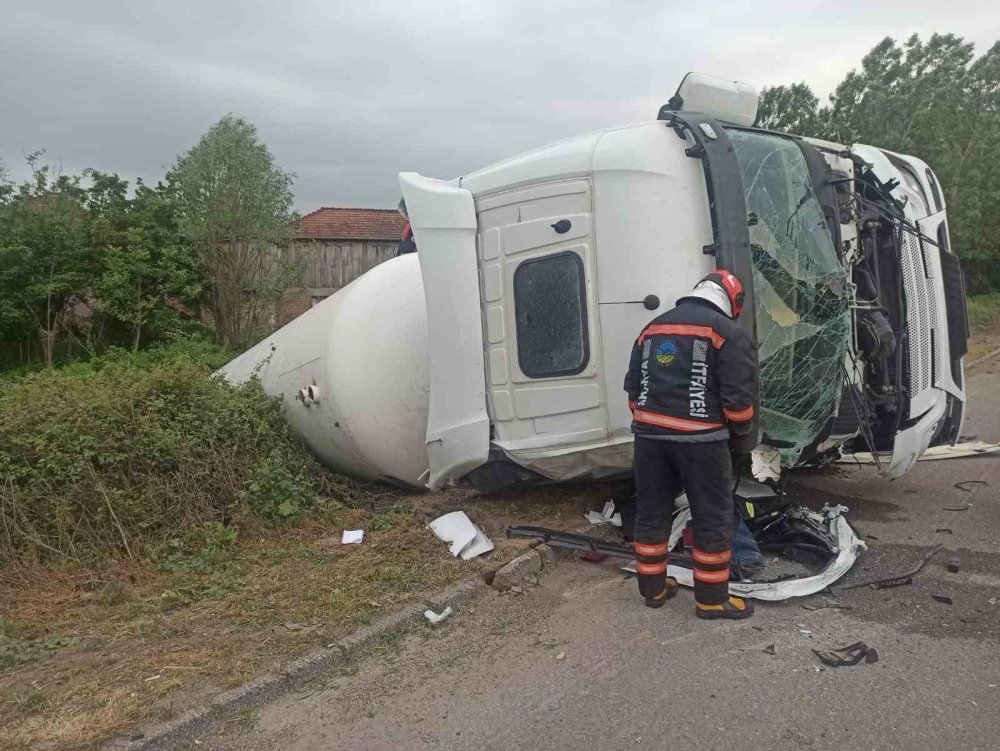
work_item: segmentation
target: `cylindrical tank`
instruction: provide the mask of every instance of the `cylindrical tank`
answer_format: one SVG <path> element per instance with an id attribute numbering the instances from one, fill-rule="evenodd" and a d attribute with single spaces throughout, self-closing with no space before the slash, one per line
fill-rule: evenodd
<path id="1" fill-rule="evenodd" d="M 288 425 L 327 466 L 354 476 L 420 487 L 428 470 L 426 438 L 429 391 L 427 321 L 421 270 L 416 253 L 381 263 L 225 366 L 220 372 L 229 382 L 242 383 L 257 373 L 267 394 L 281 395 Z"/>

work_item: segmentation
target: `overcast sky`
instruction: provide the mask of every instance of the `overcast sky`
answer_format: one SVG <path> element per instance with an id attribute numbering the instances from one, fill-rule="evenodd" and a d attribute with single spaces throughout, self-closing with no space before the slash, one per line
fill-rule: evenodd
<path id="1" fill-rule="evenodd" d="M 253 121 L 282 168 L 295 173 L 296 208 L 304 212 L 322 205 L 390 207 L 398 198 L 397 172 L 415 170 L 432 177 L 454 177 L 543 143 L 599 127 L 652 118 L 689 69 L 762 86 L 804 80 L 822 97 L 886 34 L 902 40 L 912 33 L 954 32 L 975 43 L 979 55 L 1000 37 L 1000 4 L 954 0 L 697 3 L 644 0 L 512 1 L 480 4 L 470 0 L 426 2 L 267 0 L 159 0 L 1 0 L 0 19 L 0 155 L 14 178 L 24 178 L 23 155 L 42 148 L 67 173 L 91 167 L 153 182 L 221 116 L 230 111 Z"/>

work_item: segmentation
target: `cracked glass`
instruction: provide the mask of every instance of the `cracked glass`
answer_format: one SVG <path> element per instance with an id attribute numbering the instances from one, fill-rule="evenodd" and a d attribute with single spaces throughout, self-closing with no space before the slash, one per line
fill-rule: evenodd
<path id="1" fill-rule="evenodd" d="M 760 380 L 761 428 L 764 442 L 778 448 L 786 465 L 796 464 L 804 448 L 814 442 L 837 409 L 842 392 L 843 370 L 850 328 L 847 275 L 834 246 L 823 211 L 813 189 L 804 155 L 794 140 L 754 132 L 732 130 L 728 132 L 738 161 L 751 223 L 749 230 L 752 252 Z"/>

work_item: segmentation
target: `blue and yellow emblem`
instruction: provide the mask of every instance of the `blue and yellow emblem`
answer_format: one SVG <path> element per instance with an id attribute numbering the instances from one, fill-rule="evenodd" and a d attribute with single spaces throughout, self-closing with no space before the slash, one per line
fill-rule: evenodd
<path id="1" fill-rule="evenodd" d="M 676 343 L 669 339 L 662 342 L 657 348 L 655 354 L 655 358 L 658 363 L 662 365 L 669 365 L 675 358 L 677 351 Z"/>

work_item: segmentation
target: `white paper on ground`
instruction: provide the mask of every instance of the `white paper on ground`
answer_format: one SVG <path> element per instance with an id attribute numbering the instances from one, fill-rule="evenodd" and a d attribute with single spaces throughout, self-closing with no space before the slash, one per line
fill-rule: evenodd
<path id="1" fill-rule="evenodd" d="M 364 530 L 344 530 L 342 537 L 342 544 L 357 544 L 362 542 L 364 533 Z"/>
<path id="2" fill-rule="evenodd" d="M 453 556 L 467 560 L 492 550 L 494 546 L 491 540 L 477 527 L 472 522 L 463 511 L 456 511 L 444 515 L 432 521 L 429 526 L 438 538 L 450 544 L 449 550 Z"/>

